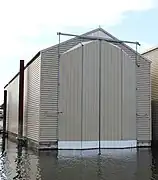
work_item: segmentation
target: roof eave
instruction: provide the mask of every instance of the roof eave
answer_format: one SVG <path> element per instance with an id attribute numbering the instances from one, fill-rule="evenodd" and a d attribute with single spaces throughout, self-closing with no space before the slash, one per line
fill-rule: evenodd
<path id="1" fill-rule="evenodd" d="M 112 38 L 116 40 L 120 40 L 118 39 L 103 29 L 101 28 L 99 28 L 100 30 Z M 137 52 L 139 56 L 150 63 L 153 62 L 147 58 L 143 56 L 141 56 L 143 55 Z M 124 43 L 122 43 L 123 45 L 132 51 L 136 54 L 136 51 L 126 44 Z"/>
<path id="2" fill-rule="evenodd" d="M 26 65 L 24 68 L 25 69 L 37 58 L 39 57 L 41 52 L 39 51 Z M 4 90 L 19 74 L 19 71 L 8 83 L 4 86 Z"/>

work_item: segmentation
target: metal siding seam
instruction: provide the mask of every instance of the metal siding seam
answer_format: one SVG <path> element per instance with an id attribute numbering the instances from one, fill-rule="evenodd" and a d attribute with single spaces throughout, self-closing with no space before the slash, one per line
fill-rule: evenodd
<path id="1" fill-rule="evenodd" d="M 150 116 L 149 114 L 150 120 L 150 140 L 152 140 L 152 121 L 151 112 L 152 114 L 151 109 L 151 67 L 149 64 L 149 75 L 150 73 L 149 78 L 150 84 L 149 82 L 150 90 L 150 94 L 149 92 L 150 96 L 150 102 L 149 100 L 150 105 L 149 103 L 150 109 Z"/>
<path id="2" fill-rule="evenodd" d="M 136 83 L 135 81 L 136 85 L 136 138 L 137 142 L 139 138 L 138 139 L 139 133 L 138 134 L 139 128 L 139 126 L 138 128 L 139 124 L 139 118 L 137 114 L 138 110 L 138 93 L 137 95 L 138 91 L 137 92 L 138 88 L 138 85 L 137 87 L 138 81 L 137 83 L 138 79 L 137 68 L 138 68 L 141 66 L 139 64 L 139 67 L 137 65 L 136 68 Z"/>
<path id="3" fill-rule="evenodd" d="M 57 138 L 56 136 L 57 140 L 58 143 L 59 138 L 59 126 L 58 128 L 59 124 L 58 122 L 59 120 L 59 95 L 60 91 L 59 93 L 60 89 L 60 35 L 59 33 L 59 37 L 58 52 L 58 59 L 57 63 L 58 69 L 58 77 L 57 82 L 58 80 L 57 85 L 57 125 L 56 132 L 57 130 L 56 134 L 57 132 Z"/>
<path id="4" fill-rule="evenodd" d="M 122 63 L 123 59 L 123 52 L 121 48 L 121 141 L 123 138 L 123 134 L 122 130 L 123 124 L 122 125 L 123 118 L 122 120 L 123 116 L 123 94 L 122 90 L 123 92 L 123 86 L 122 88 L 123 85 L 123 81 L 122 83 L 123 79 L 123 71 L 122 73 L 123 69 L 122 65 L 123 67 L 123 61 Z"/>
<path id="5" fill-rule="evenodd" d="M 99 154 L 101 154 L 100 147 L 101 149 L 101 141 L 100 143 L 101 139 L 101 45 L 102 41 L 100 39 L 99 42 Z"/>
<path id="6" fill-rule="evenodd" d="M 135 67 L 135 99 L 136 97 L 135 102 L 136 108 L 135 106 L 136 110 L 136 124 L 135 122 L 136 126 L 136 139 L 138 142 L 138 124 L 137 111 L 138 100 L 137 97 L 137 68 L 141 67 L 140 66 L 140 62 L 138 67 L 137 65 L 133 66 Z M 138 64 L 138 58 L 136 55 L 137 60 L 136 60 Z"/>
<path id="7" fill-rule="evenodd" d="M 82 138 L 83 134 L 83 129 L 82 131 L 83 125 L 83 68 L 84 54 L 84 46 L 81 42 L 82 47 L 82 51 L 81 64 L 82 67 L 81 72 L 81 150 L 82 148 L 82 144 L 83 136 Z"/>
<path id="8" fill-rule="evenodd" d="M 39 141 L 41 141 L 41 135 L 40 137 L 41 129 L 41 120 L 42 122 L 41 113 L 41 108 L 42 94 L 42 82 L 41 84 L 42 78 L 42 69 L 43 63 L 42 65 L 43 61 L 43 53 L 42 51 L 40 56 L 41 58 L 40 63 L 41 61 L 40 70 L 40 89 L 39 87 L 40 91 L 40 104 L 39 109 L 40 107 L 39 112 Z"/>

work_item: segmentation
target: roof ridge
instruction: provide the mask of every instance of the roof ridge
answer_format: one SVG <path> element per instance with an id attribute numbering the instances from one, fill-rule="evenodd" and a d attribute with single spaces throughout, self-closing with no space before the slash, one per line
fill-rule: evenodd
<path id="1" fill-rule="evenodd" d="M 99 27 L 100 28 L 96 28 L 85 33 L 79 35 L 82 36 L 86 36 L 87 35 L 98 31 L 102 29 Z M 58 43 L 54 45 L 41 50 L 40 52 L 44 52 L 54 47 L 58 46 Z M 72 37 L 74 38 L 71 38 L 65 41 L 61 42 L 61 44 L 64 43 L 66 43 L 75 39 L 77 39 L 77 37 Z"/>

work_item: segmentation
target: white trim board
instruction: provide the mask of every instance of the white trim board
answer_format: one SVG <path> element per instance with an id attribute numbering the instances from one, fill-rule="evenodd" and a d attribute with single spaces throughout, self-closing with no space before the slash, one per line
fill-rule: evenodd
<path id="1" fill-rule="evenodd" d="M 76 157 L 81 158 L 79 157 L 84 157 L 88 158 L 97 157 L 98 153 L 99 153 L 99 149 L 93 149 L 89 150 L 58 150 L 58 159 L 62 160 L 64 161 L 68 159 L 66 158 L 74 158 L 70 160 L 72 160 L 76 161 Z M 134 155 L 135 156 L 137 152 L 137 148 L 126 148 L 124 149 L 101 149 L 101 154 L 102 156 L 106 156 L 106 158 L 123 159 L 128 156 L 128 157 L 132 157 L 132 159 Z"/>
<path id="2" fill-rule="evenodd" d="M 58 141 L 58 149 L 88 149 L 99 148 L 99 141 Z M 132 148 L 137 147 L 137 140 L 123 140 L 119 141 L 100 141 L 101 148 Z"/>

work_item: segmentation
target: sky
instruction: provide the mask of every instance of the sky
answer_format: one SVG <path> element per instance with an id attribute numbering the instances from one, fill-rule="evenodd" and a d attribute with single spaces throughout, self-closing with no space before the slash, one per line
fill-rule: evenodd
<path id="1" fill-rule="evenodd" d="M 113 35 L 122 40 L 138 41 L 142 44 L 139 48 L 139 52 L 142 52 L 150 47 L 158 45 L 158 38 L 157 34 L 158 30 L 158 25 L 157 21 L 158 13 L 158 0 L 99 0 L 95 1 L 89 0 L 82 0 L 78 1 L 74 0 L 26 0 L 28 1 L 20 0 L 0 0 L 0 74 L 0 103 L 3 103 L 3 95 L 4 87 L 19 70 L 19 63 L 20 59 L 25 60 L 25 64 L 40 50 L 58 43 L 57 31 L 68 33 L 81 34 L 96 28 L 100 26 Z M 62 41 L 66 40 L 66 37 L 62 37 Z"/>

